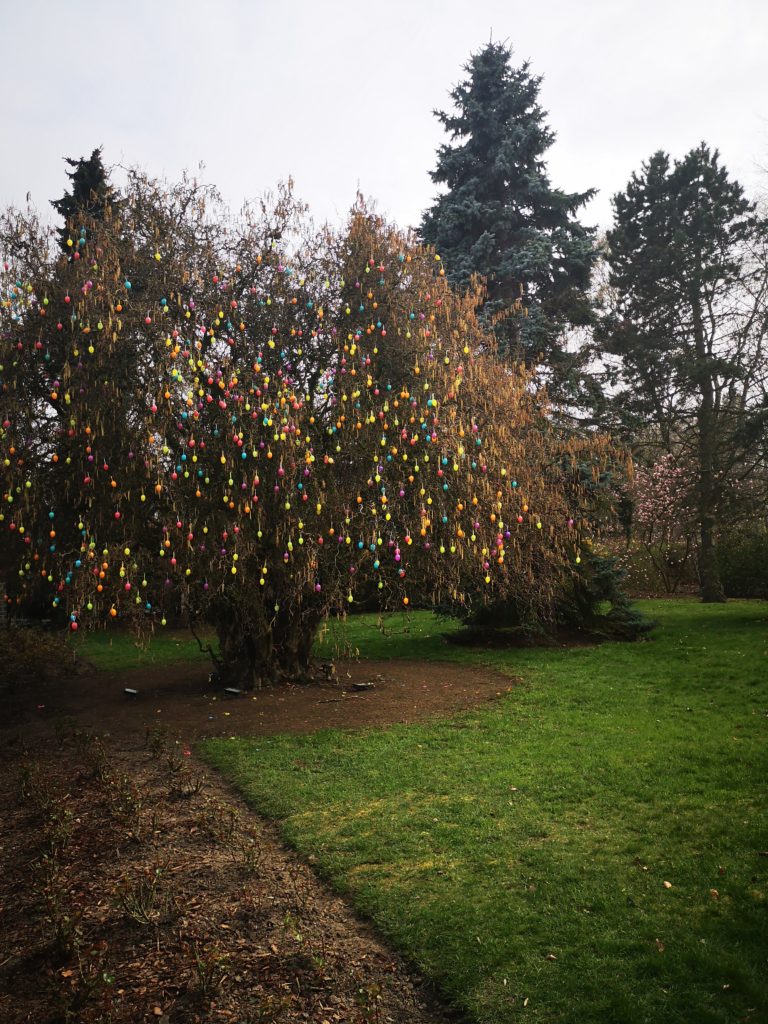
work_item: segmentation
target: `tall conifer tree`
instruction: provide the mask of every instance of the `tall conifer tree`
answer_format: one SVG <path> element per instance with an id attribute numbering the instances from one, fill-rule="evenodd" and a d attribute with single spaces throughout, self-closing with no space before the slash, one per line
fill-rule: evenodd
<path id="1" fill-rule="evenodd" d="M 531 74 L 528 62 L 513 68 L 511 47 L 492 42 L 471 57 L 465 68 L 467 76 L 451 93 L 455 111 L 435 113 L 452 140 L 439 148 L 432 180 L 446 188 L 423 215 L 421 229 L 423 240 L 434 245 L 443 257 L 451 283 L 466 287 L 474 273 L 481 275 L 487 282 L 487 297 L 482 314 L 486 322 L 493 322 L 498 313 L 504 315 L 494 328 L 502 352 L 529 365 L 543 364 L 554 396 L 574 400 L 584 382 L 580 357 L 566 352 L 565 335 L 571 328 L 590 324 L 593 313 L 587 290 L 595 257 L 594 231 L 580 224 L 577 214 L 595 192 L 567 193 L 551 186 L 544 157 L 555 138 L 538 100 L 541 78 Z"/>
<path id="2" fill-rule="evenodd" d="M 654 428 L 663 448 L 681 450 L 695 470 L 701 588 L 704 601 L 723 600 L 715 548 L 727 491 L 754 477 L 763 463 L 760 440 L 765 413 L 765 384 L 768 366 L 764 352 L 768 319 L 768 230 L 738 182 L 730 178 L 717 153 L 703 143 L 674 163 L 665 152 L 656 152 L 614 200 L 615 223 L 607 238 L 613 306 L 603 324 L 601 341 L 604 354 L 620 359 L 613 372 L 618 423 L 643 423 Z"/>

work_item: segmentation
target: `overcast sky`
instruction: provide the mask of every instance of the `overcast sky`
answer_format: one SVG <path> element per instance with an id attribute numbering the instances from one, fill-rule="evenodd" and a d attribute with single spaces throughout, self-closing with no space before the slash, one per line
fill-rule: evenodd
<path id="1" fill-rule="evenodd" d="M 235 207 L 290 175 L 318 218 L 340 219 L 360 189 L 402 226 L 416 223 L 435 191 L 428 174 L 443 134 L 431 111 L 444 107 L 470 53 L 492 38 L 511 42 L 517 63 L 526 59 L 544 79 L 539 98 L 558 137 L 547 157 L 551 180 L 564 190 L 600 189 L 582 219 L 605 227 L 611 219 L 610 199 L 642 161 L 660 147 L 679 157 L 703 139 L 720 149 L 727 167 L 756 196 L 768 183 L 768 85 L 768 0 L 441 0 L 288 0 L 266 3 L 261 0 L 0 0 L 0 82 L 2 86 L 0 205 L 23 202 L 28 191 L 41 210 L 66 187 L 62 157 L 86 155 L 103 144 L 105 163 L 139 165 L 152 174 L 173 177 L 204 162 L 206 175 Z"/>

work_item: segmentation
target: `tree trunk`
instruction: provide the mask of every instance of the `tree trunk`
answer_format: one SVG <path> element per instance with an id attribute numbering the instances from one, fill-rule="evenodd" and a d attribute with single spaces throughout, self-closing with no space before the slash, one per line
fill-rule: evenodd
<path id="1" fill-rule="evenodd" d="M 220 685 L 250 690 L 281 682 L 308 682 L 312 677 L 312 647 L 322 615 L 314 610 L 298 609 L 291 611 L 280 611 L 272 622 L 262 624 L 253 621 L 253 617 L 243 610 L 228 605 L 218 610 L 212 620 L 217 632 L 219 651 L 213 658 Z"/>
<path id="2" fill-rule="evenodd" d="M 716 547 L 717 517 L 716 511 L 717 485 L 715 468 L 716 460 L 717 425 L 714 406 L 714 390 L 705 338 L 700 302 L 697 296 L 692 303 L 697 372 L 701 401 L 697 416 L 699 469 L 698 504 L 700 535 L 700 593 L 703 602 L 710 603 L 725 602 L 725 596 L 718 568 Z"/>
<path id="3" fill-rule="evenodd" d="M 213 658 L 220 685 L 247 690 L 252 690 L 274 681 L 272 639 L 270 633 L 256 633 L 249 629 L 249 625 L 233 614 L 225 620 L 221 619 L 215 623 L 219 645 L 219 653 Z"/>
<path id="4" fill-rule="evenodd" d="M 274 641 L 278 663 L 283 678 L 298 682 L 308 682 L 313 678 L 312 663 L 312 647 L 322 617 L 315 609 L 297 608 L 278 616 L 274 626 Z"/>
<path id="5" fill-rule="evenodd" d="M 723 603 L 726 599 L 719 572 L 714 535 L 715 520 L 711 515 L 706 518 L 702 517 L 700 536 L 700 592 L 703 603 Z"/>

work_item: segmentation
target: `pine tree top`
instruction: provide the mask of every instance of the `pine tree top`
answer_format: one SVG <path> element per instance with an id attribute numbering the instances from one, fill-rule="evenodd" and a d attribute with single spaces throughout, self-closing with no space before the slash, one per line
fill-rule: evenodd
<path id="1" fill-rule="evenodd" d="M 60 199 L 51 201 L 51 204 L 65 220 L 64 227 L 57 229 L 62 250 L 67 251 L 67 243 L 73 229 L 79 226 L 74 223 L 79 217 L 102 219 L 108 206 L 114 207 L 118 205 L 118 200 L 109 180 L 109 175 L 102 161 L 102 146 L 93 150 L 89 158 L 81 157 L 77 159 L 65 157 L 65 161 L 72 170 L 66 172 L 72 184 L 71 191 L 66 191 Z"/>
<path id="2" fill-rule="evenodd" d="M 710 289 L 727 283 L 737 271 L 736 252 L 758 227 L 754 203 L 748 200 L 740 183 L 731 178 L 720 160 L 720 154 L 703 142 L 674 162 L 665 151 L 656 151 L 631 178 L 625 190 L 613 197 L 615 223 L 607 238 L 610 251 L 611 283 L 640 304 L 657 304 L 662 296 L 675 308 L 694 290 Z"/>
<path id="3" fill-rule="evenodd" d="M 556 139 L 538 99 L 542 78 L 532 74 L 529 61 L 513 67 L 511 47 L 504 43 L 490 43 L 471 56 L 465 67 L 466 76 L 450 93 L 455 109 L 434 112 L 450 139 L 439 147 L 432 181 L 446 187 L 423 216 L 421 230 L 424 241 L 435 246 L 443 258 L 450 281 L 465 287 L 476 273 L 486 280 L 485 321 L 493 323 L 500 345 L 532 366 L 542 354 L 551 367 L 563 361 L 562 336 L 569 327 L 588 323 L 592 313 L 587 291 L 595 257 L 594 231 L 578 223 L 577 212 L 594 194 L 594 189 L 570 194 L 551 185 L 544 156 Z"/>

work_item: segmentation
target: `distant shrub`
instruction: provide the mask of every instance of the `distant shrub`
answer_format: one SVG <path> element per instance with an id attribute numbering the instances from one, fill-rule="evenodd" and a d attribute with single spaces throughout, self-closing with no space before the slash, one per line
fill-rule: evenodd
<path id="1" fill-rule="evenodd" d="M 671 453 L 659 457 L 651 467 L 637 467 L 634 484 L 633 548 L 644 549 L 647 572 L 654 591 L 671 595 L 680 591 L 690 579 L 697 548 L 697 532 L 695 508 L 695 496 L 696 480 L 690 466 L 678 463 Z"/>
<path id="2" fill-rule="evenodd" d="M 557 607 L 558 622 L 563 626 L 586 630 L 598 636 L 615 639 L 633 640 L 645 635 L 656 624 L 643 615 L 634 605 L 626 589 L 625 570 L 619 563 L 619 559 L 608 552 L 585 546 L 583 550 L 580 571 L 574 578 L 569 593 L 564 594 Z"/>
<path id="3" fill-rule="evenodd" d="M 671 545 L 663 553 L 661 549 L 649 550 L 648 546 L 635 540 L 628 548 L 612 545 L 617 558 L 617 564 L 624 574 L 624 588 L 632 597 L 656 597 L 665 596 L 671 593 L 688 593 L 698 588 L 695 561 L 687 557 L 684 551 L 678 553 Z"/>
<path id="4" fill-rule="evenodd" d="M 524 606 L 516 606 L 511 602 L 484 605 L 474 611 L 467 619 L 464 628 L 449 635 L 449 642 L 471 646 L 527 646 L 558 641 L 565 635 L 579 634 L 595 639 L 612 639 L 633 640 L 643 636 L 655 625 L 635 607 L 624 586 L 625 573 L 617 558 L 607 550 L 599 550 L 586 544 L 582 549 L 580 564 L 555 601 L 553 618 L 548 624 L 526 619 Z"/>
<path id="5" fill-rule="evenodd" d="M 730 535 L 721 539 L 718 548 L 718 559 L 721 578 L 727 597 L 740 598 L 756 598 L 768 600 L 768 530 L 759 530 L 743 533 Z"/>

